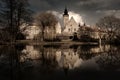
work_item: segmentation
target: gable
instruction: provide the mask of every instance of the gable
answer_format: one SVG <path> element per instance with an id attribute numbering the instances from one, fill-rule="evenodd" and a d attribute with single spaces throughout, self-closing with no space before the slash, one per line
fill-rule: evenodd
<path id="1" fill-rule="evenodd" d="M 67 26 L 75 26 L 76 27 L 78 25 L 76 21 L 75 21 L 73 17 L 71 17 L 71 19 L 69 21 Z"/>

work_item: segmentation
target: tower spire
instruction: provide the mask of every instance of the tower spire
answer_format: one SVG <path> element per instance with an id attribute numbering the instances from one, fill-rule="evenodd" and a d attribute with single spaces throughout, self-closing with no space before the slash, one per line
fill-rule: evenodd
<path id="1" fill-rule="evenodd" d="M 65 5 L 64 15 L 68 15 L 68 11 L 66 6 Z"/>
<path id="2" fill-rule="evenodd" d="M 64 22 L 64 26 L 65 28 L 69 20 L 69 16 L 68 11 L 66 5 L 65 7 L 63 17 Z"/>

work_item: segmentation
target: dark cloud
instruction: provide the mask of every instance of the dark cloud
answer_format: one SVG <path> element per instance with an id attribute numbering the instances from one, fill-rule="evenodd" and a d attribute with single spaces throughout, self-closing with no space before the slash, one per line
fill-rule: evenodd
<path id="1" fill-rule="evenodd" d="M 101 17 L 105 16 L 107 12 L 108 14 L 109 12 L 112 13 L 112 10 L 117 10 L 116 13 L 117 14 L 119 14 L 120 13 L 119 9 L 120 11 L 120 0 L 29 0 L 30 2 L 31 7 L 35 12 L 39 12 L 44 11 L 52 10 L 60 12 L 60 13 L 64 11 L 65 6 L 69 7 L 68 8 L 68 10 L 73 11 L 80 14 L 81 15 L 82 15 L 84 21 L 89 24 L 95 24 L 97 20 Z"/>

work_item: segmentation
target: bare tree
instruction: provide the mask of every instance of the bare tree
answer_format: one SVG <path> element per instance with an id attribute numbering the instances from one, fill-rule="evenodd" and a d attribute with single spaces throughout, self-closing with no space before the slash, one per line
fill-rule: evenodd
<path id="1" fill-rule="evenodd" d="M 96 25 L 107 32 L 108 32 L 109 40 L 113 39 L 118 33 L 120 28 L 119 29 L 120 25 L 120 19 L 115 17 L 116 16 L 111 15 L 110 16 L 106 16 L 100 19 Z"/>
<path id="2" fill-rule="evenodd" d="M 17 35 L 21 32 L 20 31 L 19 27 L 23 22 L 27 22 L 29 18 L 29 21 L 31 17 L 30 16 L 31 12 L 28 7 L 28 0 L 2 0 L 1 3 L 2 7 L 1 5 L 0 11 L 1 9 L 0 16 L 1 14 L 0 19 L 1 23 L 0 23 L 2 26 L 2 27 L 6 28 L 6 32 L 7 31 L 13 36 L 13 40 L 15 40 Z"/>
<path id="3" fill-rule="evenodd" d="M 40 27 L 41 31 L 41 40 L 43 41 L 44 40 L 44 36 L 45 28 L 47 28 L 47 27 L 51 29 L 55 29 L 55 25 L 57 24 L 57 20 L 55 16 L 51 13 L 43 12 L 44 13 L 40 13 L 35 16 L 35 21 L 36 25 Z M 48 36 L 49 36 L 49 35 L 48 34 Z"/>

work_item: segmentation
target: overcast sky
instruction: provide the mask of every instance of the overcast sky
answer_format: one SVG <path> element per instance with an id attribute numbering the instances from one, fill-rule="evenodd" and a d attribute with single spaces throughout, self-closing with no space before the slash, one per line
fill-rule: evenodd
<path id="1" fill-rule="evenodd" d="M 118 17 L 120 17 L 120 0 L 29 0 L 30 2 L 30 3 L 32 10 L 36 11 L 34 12 L 50 11 L 55 11 L 61 14 L 63 13 L 65 6 L 67 6 L 68 10 L 80 15 L 82 18 L 83 22 L 85 22 L 87 24 L 92 25 L 96 23 L 99 19 L 99 18 L 104 16 L 107 15 L 111 15 L 113 14 L 117 16 Z"/>

